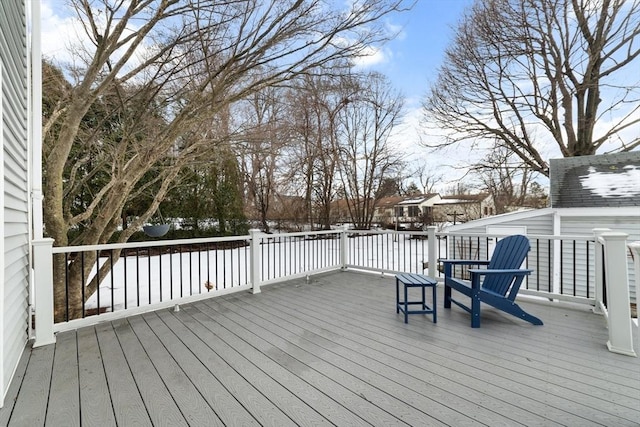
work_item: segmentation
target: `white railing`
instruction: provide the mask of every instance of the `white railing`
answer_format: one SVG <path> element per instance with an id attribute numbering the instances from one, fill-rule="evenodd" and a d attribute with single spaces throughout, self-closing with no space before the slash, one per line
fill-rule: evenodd
<path id="1" fill-rule="evenodd" d="M 247 236 L 71 247 L 53 247 L 51 238 L 34 241 L 34 257 L 35 309 L 37 321 L 35 346 L 55 342 L 54 332 L 131 315 L 222 294 L 247 290 L 258 293 L 263 285 L 338 269 L 357 269 L 391 274 L 399 272 L 421 273 L 443 280 L 438 264 L 439 258 L 464 258 L 487 259 L 500 235 L 437 233 L 435 227 L 429 227 L 426 232 L 337 230 L 298 233 L 266 234 L 254 229 Z M 607 315 L 610 333 L 609 349 L 633 356 L 633 346 L 627 337 L 630 326 L 628 280 L 619 274 L 627 269 L 625 256 L 617 255 L 627 236 L 598 229 L 598 236 L 528 236 L 532 246 L 525 267 L 535 270 L 523 286 L 521 293 L 542 297 L 546 300 L 580 302 L 593 306 L 595 311 Z M 74 262 L 86 272 L 78 286 L 83 293 L 92 279 L 101 284 L 89 297 L 82 294 L 82 313 L 74 318 L 67 307 L 64 321 L 54 322 L 54 314 L 65 310 L 54 306 L 54 264 L 68 270 Z M 67 277 L 65 291 L 68 297 L 74 290 Z M 602 253 L 617 254 L 603 257 Z"/>
<path id="2" fill-rule="evenodd" d="M 628 234 L 604 229 L 596 229 L 597 245 L 596 260 L 601 259 L 603 268 L 602 280 L 598 280 L 598 287 L 602 290 L 598 292 L 597 310 L 603 313 L 608 325 L 609 337 L 607 345 L 610 351 L 636 357 L 634 349 L 630 305 L 630 293 L 627 262 L 627 242 Z"/>

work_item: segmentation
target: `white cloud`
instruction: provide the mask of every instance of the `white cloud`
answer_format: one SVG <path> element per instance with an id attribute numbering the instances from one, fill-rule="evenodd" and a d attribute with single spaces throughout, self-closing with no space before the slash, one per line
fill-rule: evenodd
<path id="1" fill-rule="evenodd" d="M 354 63 L 355 68 L 368 68 L 380 64 L 388 62 L 389 58 L 389 53 L 383 49 L 378 47 L 368 46 L 364 48 L 359 57 L 355 58 Z"/>
<path id="2" fill-rule="evenodd" d="M 406 39 L 407 35 L 406 31 L 402 25 L 395 24 L 390 22 L 391 21 L 386 21 L 385 23 L 385 27 L 387 31 L 387 33 L 391 35 L 395 40 L 397 40 L 401 41 Z"/>
<path id="3" fill-rule="evenodd" d="M 72 46 L 80 44 L 87 48 L 88 41 L 82 27 L 77 18 L 69 8 L 63 2 L 52 0 L 43 0 L 41 4 L 41 44 L 42 52 L 45 57 L 53 60 L 57 63 L 72 63 L 75 59 L 72 53 Z"/>
<path id="4" fill-rule="evenodd" d="M 444 192 L 445 188 L 452 185 L 464 176 L 474 154 L 468 150 L 464 153 L 460 153 L 459 148 L 446 148 L 437 150 L 426 147 L 425 143 L 434 143 L 445 136 L 432 132 L 428 133 L 422 124 L 423 112 L 422 107 L 417 104 L 408 106 L 406 113 L 401 123 L 395 128 L 390 138 L 391 145 L 403 155 L 407 164 L 405 173 L 408 182 L 414 181 L 419 187 L 419 178 L 411 174 L 420 167 L 426 165 L 428 174 L 433 177 L 446 177 L 446 180 L 437 185 L 436 191 Z"/>

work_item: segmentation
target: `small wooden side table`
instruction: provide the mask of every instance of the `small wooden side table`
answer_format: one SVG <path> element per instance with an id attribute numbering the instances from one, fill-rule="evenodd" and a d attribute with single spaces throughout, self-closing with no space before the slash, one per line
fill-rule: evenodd
<path id="1" fill-rule="evenodd" d="M 396 313 L 400 313 L 401 310 L 404 314 L 404 322 L 408 324 L 408 314 L 433 314 L 433 323 L 437 323 L 436 298 L 436 289 L 437 281 L 432 278 L 423 275 L 410 273 L 401 273 L 396 276 Z M 421 300 L 408 301 L 408 288 L 421 288 Z M 432 291 L 432 306 L 427 305 L 425 298 L 425 287 L 431 287 Z M 404 287 L 404 299 L 400 301 L 400 287 L 401 283 Z M 409 309 L 409 305 L 419 305 L 420 309 Z"/>

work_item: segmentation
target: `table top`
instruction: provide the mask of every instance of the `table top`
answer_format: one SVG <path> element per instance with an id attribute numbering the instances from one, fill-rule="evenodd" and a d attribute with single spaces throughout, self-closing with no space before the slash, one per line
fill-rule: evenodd
<path id="1" fill-rule="evenodd" d="M 431 286 L 437 284 L 436 280 L 430 277 L 421 274 L 409 273 L 401 273 L 396 275 L 397 280 L 405 284 L 420 285 Z"/>

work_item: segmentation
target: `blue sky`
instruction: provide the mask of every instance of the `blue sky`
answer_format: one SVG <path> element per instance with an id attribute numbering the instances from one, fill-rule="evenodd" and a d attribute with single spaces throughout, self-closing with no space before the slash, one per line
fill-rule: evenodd
<path id="1" fill-rule="evenodd" d="M 437 71 L 443 59 L 444 51 L 452 39 L 455 32 L 455 28 L 465 9 L 472 4 L 474 0 L 418 0 L 412 10 L 394 17 L 393 24 L 401 27 L 401 31 L 398 37 L 387 44 L 383 49 L 383 57 L 381 62 L 372 66 L 389 77 L 397 88 L 401 90 L 407 98 L 408 106 L 414 106 L 417 97 L 423 97 L 429 85 L 437 76 Z"/>
<path id="2" fill-rule="evenodd" d="M 442 191 L 453 184 L 464 175 L 470 154 L 461 157 L 459 151 L 453 148 L 437 151 L 427 149 L 420 143 L 430 138 L 420 124 L 423 115 L 421 104 L 431 83 L 435 81 L 447 47 L 452 42 L 457 26 L 465 10 L 473 4 L 473 0 L 418 0 L 412 10 L 394 16 L 388 25 L 399 30 L 398 37 L 390 41 L 368 60 L 364 61 L 365 68 L 379 71 L 389 77 L 392 83 L 405 97 L 405 112 L 403 123 L 395 129 L 392 141 L 394 147 L 400 150 L 408 164 L 404 173 L 409 176 L 417 169 L 425 165 L 432 176 L 442 178 L 442 182 L 437 186 L 437 190 Z M 418 184 L 419 179 L 412 179 Z"/>

